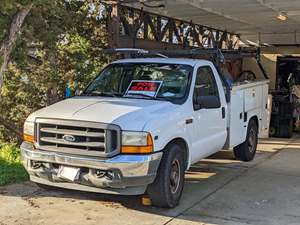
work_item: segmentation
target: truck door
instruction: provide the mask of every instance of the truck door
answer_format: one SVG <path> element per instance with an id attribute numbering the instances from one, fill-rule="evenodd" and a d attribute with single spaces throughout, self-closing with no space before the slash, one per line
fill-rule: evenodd
<path id="1" fill-rule="evenodd" d="M 194 91 L 193 96 L 194 121 L 193 126 L 194 131 L 192 135 L 193 149 L 193 153 L 192 162 L 198 161 L 204 157 L 206 157 L 220 150 L 224 145 L 226 141 L 227 134 L 226 125 L 226 114 L 227 104 L 225 100 L 225 96 L 221 80 L 218 75 L 216 70 L 213 71 L 210 66 L 200 66 L 197 70 L 195 81 Z M 201 105 L 201 100 L 199 104 L 199 97 L 204 99 L 212 99 L 216 102 L 217 98 L 220 104 L 211 104 L 213 105 L 205 104 Z"/>

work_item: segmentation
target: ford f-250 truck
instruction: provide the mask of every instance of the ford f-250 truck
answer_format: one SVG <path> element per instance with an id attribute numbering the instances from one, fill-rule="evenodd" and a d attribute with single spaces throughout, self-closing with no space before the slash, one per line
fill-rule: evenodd
<path id="1" fill-rule="evenodd" d="M 229 87 L 212 62 L 204 60 L 151 58 L 138 59 L 125 59 L 114 62 L 107 66 L 95 80 L 78 96 L 62 101 L 33 113 L 27 119 L 24 126 L 24 141 L 21 146 L 23 161 L 32 181 L 42 185 L 95 192 L 130 195 L 148 194 L 153 205 L 163 207 L 175 207 L 179 202 L 184 184 L 184 172 L 194 163 L 222 149 L 233 149 L 237 159 L 248 162 L 254 158 L 258 139 L 258 134 L 266 128 L 268 81 L 247 82 L 235 84 Z"/>

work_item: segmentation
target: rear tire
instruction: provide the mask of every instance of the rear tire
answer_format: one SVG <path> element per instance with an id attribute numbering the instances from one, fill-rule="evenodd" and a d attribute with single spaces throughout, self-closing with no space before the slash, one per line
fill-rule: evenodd
<path id="1" fill-rule="evenodd" d="M 235 147 L 234 148 L 234 154 L 236 158 L 237 159 L 243 161 L 251 161 L 253 160 L 256 153 L 258 138 L 258 128 L 256 123 L 252 118 L 249 122 L 247 130 L 247 134 L 245 142 Z"/>
<path id="2" fill-rule="evenodd" d="M 165 150 L 159 167 L 155 181 L 149 185 L 147 191 L 152 202 L 152 205 L 159 207 L 170 208 L 177 206 L 181 197 L 183 189 L 184 183 L 184 169 L 185 171 L 184 163 L 184 157 L 183 150 L 179 145 L 175 144 L 170 144 Z"/>

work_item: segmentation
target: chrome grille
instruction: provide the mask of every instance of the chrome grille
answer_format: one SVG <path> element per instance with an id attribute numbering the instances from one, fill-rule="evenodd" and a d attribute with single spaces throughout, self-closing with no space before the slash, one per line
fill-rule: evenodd
<path id="1" fill-rule="evenodd" d="M 73 154 L 93 156 L 110 157 L 118 153 L 120 148 L 120 128 L 115 125 L 98 123 L 81 121 L 62 120 L 44 119 L 37 119 L 37 144 L 38 148 L 44 150 L 61 152 Z"/>

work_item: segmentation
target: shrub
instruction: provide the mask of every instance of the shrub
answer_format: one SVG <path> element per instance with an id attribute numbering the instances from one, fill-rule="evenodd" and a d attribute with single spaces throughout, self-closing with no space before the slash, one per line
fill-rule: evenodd
<path id="1" fill-rule="evenodd" d="M 28 175 L 24 167 L 23 166 L 21 161 L 20 150 L 15 144 L 0 144 L 0 186 L 12 183 L 23 181 L 28 179 Z"/>

